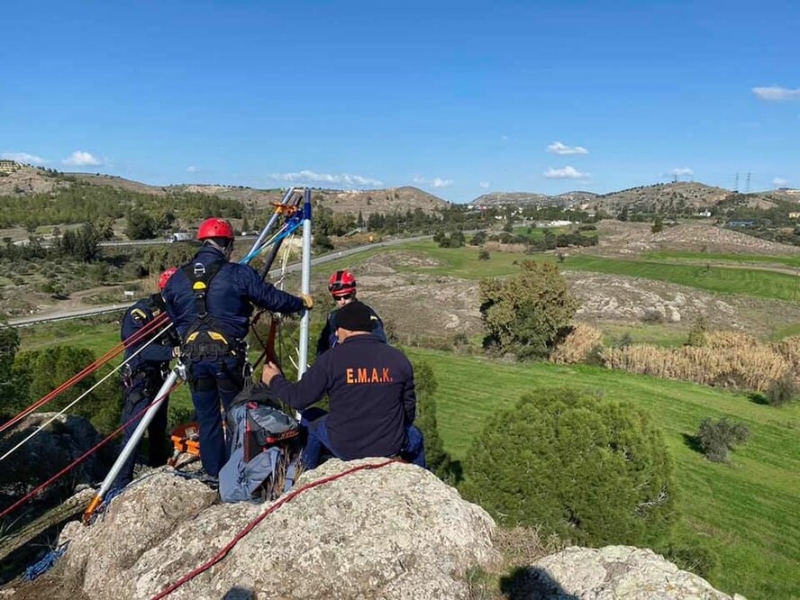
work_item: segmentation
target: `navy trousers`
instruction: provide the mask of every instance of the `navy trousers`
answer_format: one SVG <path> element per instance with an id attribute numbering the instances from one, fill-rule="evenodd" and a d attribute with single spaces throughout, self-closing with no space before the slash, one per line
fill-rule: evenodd
<path id="1" fill-rule="evenodd" d="M 201 360 L 191 363 L 189 375 L 192 399 L 195 409 L 199 426 L 200 446 L 200 455 L 203 467 L 207 474 L 212 477 L 219 477 L 219 472 L 229 457 L 229 448 L 226 442 L 223 427 L 223 411 L 226 413 L 232 401 L 243 388 L 242 370 L 243 364 L 239 359 L 231 357 L 215 361 Z"/>
<path id="2" fill-rule="evenodd" d="M 307 432 L 307 439 L 303 451 L 302 458 L 305 468 L 309 470 L 317 468 L 326 454 L 342 459 L 330 442 L 326 424 L 327 414 L 324 410 L 317 408 L 311 408 L 301 413 L 301 426 L 305 427 Z M 426 464 L 423 435 L 417 427 L 411 425 L 406 428 L 406 442 L 399 456 L 404 460 L 426 469 Z"/>

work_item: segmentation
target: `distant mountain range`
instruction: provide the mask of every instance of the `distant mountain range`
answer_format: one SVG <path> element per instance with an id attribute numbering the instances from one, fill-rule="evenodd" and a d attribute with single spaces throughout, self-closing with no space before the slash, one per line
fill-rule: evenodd
<path id="1" fill-rule="evenodd" d="M 599 194 L 583 191 L 574 191 L 551 196 L 537 193 L 519 192 L 496 192 L 483 195 L 469 203 L 474 207 L 522 206 L 543 207 L 555 206 L 588 210 L 603 210 L 613 215 L 624 207 L 651 212 L 656 206 L 661 210 L 702 210 L 711 208 L 735 192 L 729 190 L 694 182 L 673 182 L 636 187 L 605 194 Z M 786 200 L 800 202 L 800 190 L 783 189 L 746 194 L 748 204 L 765 208 L 774 205 L 774 200 Z"/>
<path id="2" fill-rule="evenodd" d="M 729 190 L 694 182 L 673 182 L 636 187 L 605 194 L 598 194 L 586 191 L 573 191 L 555 195 L 549 195 L 532 192 L 495 192 L 484 194 L 468 204 L 473 207 L 528 206 L 539 207 L 560 206 L 592 211 L 601 209 L 613 215 L 623 208 L 651 211 L 657 206 L 660 210 L 702 210 L 710 208 L 733 193 Z M 75 181 L 90 185 L 107 186 L 139 193 L 159 195 L 180 192 L 203 193 L 240 201 L 253 208 L 261 208 L 279 200 L 283 193 L 281 189 L 258 189 L 241 186 L 206 184 L 181 184 L 166 186 L 154 186 L 110 175 L 83 173 L 57 173 L 33 166 L 15 164 L 11 161 L 0 161 L 0 196 L 22 196 L 33 193 L 49 193 L 71 185 Z M 347 190 L 314 188 L 313 197 L 335 213 L 361 213 L 365 218 L 372 213 L 414 212 L 417 208 L 428 214 L 440 211 L 450 205 L 446 200 L 412 186 L 394 188 L 365 190 Z M 778 190 L 746 194 L 748 204 L 765 208 L 774 205 L 775 200 L 786 200 L 800 202 L 800 190 L 782 188 Z"/>

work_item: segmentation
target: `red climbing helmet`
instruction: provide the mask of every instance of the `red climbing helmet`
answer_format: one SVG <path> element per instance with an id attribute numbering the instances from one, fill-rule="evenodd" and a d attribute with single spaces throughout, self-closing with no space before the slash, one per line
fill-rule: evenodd
<path id="1" fill-rule="evenodd" d="M 329 279 L 328 289 L 334 298 L 348 295 L 354 293 L 356 289 L 356 280 L 354 276 L 351 272 L 344 270 L 340 270 L 333 273 Z"/>
<path id="2" fill-rule="evenodd" d="M 197 237 L 198 240 L 204 240 L 210 238 L 223 238 L 233 240 L 234 238 L 234 231 L 232 226 L 227 220 L 219 218 L 208 218 L 199 226 Z"/>
<path id="3" fill-rule="evenodd" d="M 178 271 L 178 267 L 171 267 L 162 272 L 159 278 L 158 283 L 159 290 L 163 290 L 165 287 L 168 281 L 173 274 Z"/>

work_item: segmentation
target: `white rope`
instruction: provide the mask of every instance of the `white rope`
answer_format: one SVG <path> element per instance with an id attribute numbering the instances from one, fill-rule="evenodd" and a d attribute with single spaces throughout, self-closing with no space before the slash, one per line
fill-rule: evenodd
<path id="1" fill-rule="evenodd" d="M 126 360 L 121 363 L 91 387 L 60 411 L 56 413 L 48 420 L 42 424 L 35 430 L 16 445 L 5 453 L 0 459 L 2 461 L 47 427 L 51 423 L 61 416 L 80 401 L 115 373 L 128 364 L 128 362 L 140 353 L 168 330 L 173 325 L 170 323 L 157 335 L 152 338 Z"/>

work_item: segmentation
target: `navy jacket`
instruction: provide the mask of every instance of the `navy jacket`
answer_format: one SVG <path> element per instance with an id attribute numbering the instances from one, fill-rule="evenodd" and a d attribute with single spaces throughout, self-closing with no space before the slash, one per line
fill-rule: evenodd
<path id="1" fill-rule="evenodd" d="M 206 298 L 206 308 L 216 328 L 231 341 L 244 339 L 248 332 L 254 305 L 274 312 L 295 313 L 302 311 L 304 307 L 301 299 L 276 288 L 271 284 L 263 281 L 251 267 L 237 263 L 228 262 L 220 251 L 205 245 L 195 256 L 189 264 L 201 263 L 206 267 L 217 260 L 225 262 L 210 283 Z M 170 278 L 162 293 L 166 303 L 166 310 L 182 339 L 197 321 L 196 297 L 191 287 L 192 283 L 181 268 Z"/>
<path id="2" fill-rule="evenodd" d="M 155 373 L 160 373 L 162 367 L 172 359 L 173 347 L 179 343 L 168 331 L 127 362 L 134 374 L 143 370 Z M 120 337 L 123 342 L 144 327 L 154 319 L 158 309 L 152 297 L 148 297 L 135 302 L 126 312 L 121 323 Z M 152 335 L 146 336 L 135 344 L 125 349 L 124 357 L 126 361 L 162 330 L 154 330 Z"/>
<path id="3" fill-rule="evenodd" d="M 350 336 L 333 351 L 323 353 L 297 383 L 290 383 L 280 374 L 270 382 L 270 388 L 276 396 L 294 408 L 301 410 L 322 399 L 325 395 L 329 395 L 329 414 L 327 420 L 327 430 L 334 449 L 346 460 L 376 456 L 391 456 L 399 453 L 405 443 L 405 428 L 413 423 L 416 410 L 415 386 L 412 365 L 403 353 L 371 334 Z"/>
<path id="4" fill-rule="evenodd" d="M 336 334 L 336 318 L 339 308 L 329 313 L 325 326 L 321 333 L 317 343 L 317 356 L 339 344 Z M 373 334 L 383 341 L 388 343 L 382 321 L 376 312 L 370 306 L 364 305 L 369 309 L 374 325 Z"/>

